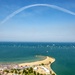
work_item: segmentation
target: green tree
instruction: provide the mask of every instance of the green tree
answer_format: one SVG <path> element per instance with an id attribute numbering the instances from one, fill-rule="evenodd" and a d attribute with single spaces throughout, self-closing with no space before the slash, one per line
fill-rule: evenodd
<path id="1" fill-rule="evenodd" d="M 14 73 L 17 74 L 18 73 L 17 69 L 14 69 Z"/>
<path id="2" fill-rule="evenodd" d="M 56 75 L 54 73 L 51 75 Z"/>
<path id="3" fill-rule="evenodd" d="M 28 74 L 28 69 L 23 69 L 23 74 L 26 75 Z"/>
<path id="4" fill-rule="evenodd" d="M 44 65 L 44 63 L 41 63 L 41 65 Z"/>
<path id="5" fill-rule="evenodd" d="M 52 71 L 50 71 L 50 74 L 52 74 Z"/>
<path id="6" fill-rule="evenodd" d="M 38 73 L 37 71 L 37 75 L 40 75 L 39 71 Z"/>
<path id="7" fill-rule="evenodd" d="M 9 70 L 5 69 L 3 72 L 9 73 Z"/>
<path id="8" fill-rule="evenodd" d="M 30 66 L 29 73 L 33 73 L 33 68 L 31 67 Z"/>
<path id="9" fill-rule="evenodd" d="M 36 75 L 36 71 L 34 71 L 34 75 Z"/>
<path id="10" fill-rule="evenodd" d="M 20 73 L 22 72 L 18 71 L 18 75 L 22 74 Z"/>
<path id="11" fill-rule="evenodd" d="M 14 73 L 14 69 L 12 69 L 11 68 L 10 73 Z"/>

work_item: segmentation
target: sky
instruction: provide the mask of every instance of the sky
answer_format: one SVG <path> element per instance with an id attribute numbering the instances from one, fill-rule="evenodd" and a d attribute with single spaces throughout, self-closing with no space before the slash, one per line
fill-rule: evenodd
<path id="1" fill-rule="evenodd" d="M 9 41 L 13 42 L 11 41 L 22 42 L 75 42 L 75 0 L 0 0 L 0 41 Z M 38 5 L 36 4 L 41 4 L 39 5 Z M 49 5 L 51 6 L 46 6 Z M 40 5 L 42 4 L 44 5 Z M 32 6 L 33 5 L 35 6 Z"/>

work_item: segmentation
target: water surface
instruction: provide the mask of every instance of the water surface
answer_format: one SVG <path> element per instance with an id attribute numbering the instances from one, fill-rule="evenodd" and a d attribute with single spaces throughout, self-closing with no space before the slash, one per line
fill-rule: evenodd
<path id="1" fill-rule="evenodd" d="M 48 43 L 44 42 L 46 43 L 40 43 L 42 42 L 38 43 L 31 42 L 25 43 L 27 42 L 23 43 L 25 42 L 0 42 L 0 63 L 15 63 L 28 62 L 35 61 L 43 59 L 39 57 L 34 57 L 37 55 L 50 56 L 55 58 L 57 60 L 52 64 L 52 68 L 57 74 L 58 75 L 75 75 L 75 43 Z"/>

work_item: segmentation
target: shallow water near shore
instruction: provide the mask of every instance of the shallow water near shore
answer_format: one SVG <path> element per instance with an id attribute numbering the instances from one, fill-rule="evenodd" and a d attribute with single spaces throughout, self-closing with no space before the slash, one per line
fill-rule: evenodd
<path id="1" fill-rule="evenodd" d="M 17 63 L 30 62 L 44 59 L 46 58 L 39 56 L 41 57 L 36 57 L 36 55 L 49 56 L 53 57 L 57 60 L 51 65 L 53 70 L 58 74 L 56 75 L 75 75 L 75 70 L 74 72 L 75 68 L 75 57 L 74 59 L 75 55 L 75 43 L 33 43 L 29 42 L 31 43 L 17 42 L 1 42 L 0 45 L 0 62 L 1 64 L 8 63 Z"/>

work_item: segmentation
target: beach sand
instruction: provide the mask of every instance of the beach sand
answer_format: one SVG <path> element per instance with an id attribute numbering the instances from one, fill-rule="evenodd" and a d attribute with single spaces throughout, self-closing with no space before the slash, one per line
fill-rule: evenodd
<path id="1" fill-rule="evenodd" d="M 55 74 L 56 75 L 56 74 L 51 68 L 51 64 L 56 60 L 54 58 L 46 56 L 46 58 L 42 60 L 33 62 L 25 63 L 21 63 L 17 65 L 22 68 L 25 67 L 33 67 L 33 69 L 34 69 L 34 72 L 35 70 L 38 74 L 38 72 L 41 74 L 46 74 L 50 75 Z M 7 75 L 12 75 L 12 73 L 8 73 Z M 44 58 L 44 56 L 41 57 Z M 36 68 L 38 69 L 35 69 L 34 68 Z"/>
<path id="2" fill-rule="evenodd" d="M 56 60 L 54 58 L 50 57 L 47 56 L 44 60 L 34 62 L 24 63 L 19 64 L 20 67 L 29 66 L 38 66 L 36 67 L 40 68 L 40 66 L 43 62 L 44 65 L 43 66 L 53 73 L 55 74 L 55 73 L 51 68 L 51 64 Z M 41 71 L 39 68 L 38 71 L 39 72 L 43 74 L 45 73 L 45 71 Z"/>
<path id="3" fill-rule="evenodd" d="M 52 63 L 56 60 L 55 59 L 47 56 L 46 59 L 39 61 L 31 62 L 27 63 L 23 63 L 19 64 L 19 66 L 23 66 L 27 65 L 28 66 L 38 65 L 43 63 L 46 64 Z"/>

